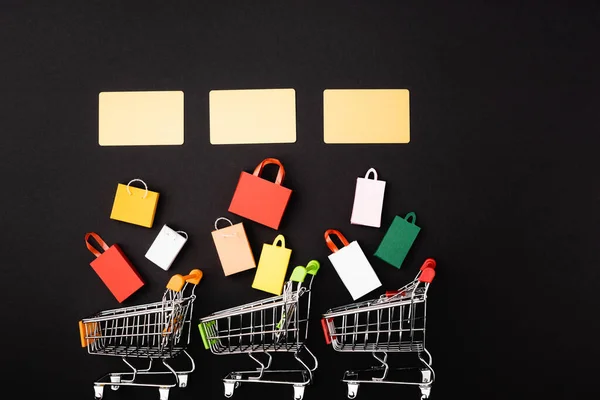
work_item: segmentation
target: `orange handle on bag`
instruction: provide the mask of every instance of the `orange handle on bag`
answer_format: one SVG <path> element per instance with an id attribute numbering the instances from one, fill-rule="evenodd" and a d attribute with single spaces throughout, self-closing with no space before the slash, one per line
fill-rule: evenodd
<path id="1" fill-rule="evenodd" d="M 94 238 L 96 241 L 102 248 L 105 251 L 109 249 L 109 246 L 103 241 L 99 235 L 93 232 L 92 232 L 85 234 L 85 240 L 86 246 L 90 252 L 96 256 L 96 257 L 100 257 L 101 253 L 90 244 L 88 240 L 90 236 Z"/>
<path id="2" fill-rule="evenodd" d="M 280 185 L 284 179 L 285 173 L 284 168 L 282 164 L 278 159 L 272 158 L 267 158 L 261 162 L 254 170 L 253 175 L 260 177 L 260 175 L 264 167 L 269 164 L 274 164 L 278 166 L 278 172 L 276 177 L 275 184 Z"/>
<path id="3" fill-rule="evenodd" d="M 340 240 L 344 246 L 348 246 L 350 244 L 349 243 L 345 237 L 337 230 L 332 229 L 328 229 L 330 230 L 325 231 L 324 235 L 325 241 L 329 249 L 334 253 L 340 250 L 338 248 L 335 244 L 332 240 L 331 241 L 330 235 L 336 235 Z"/>

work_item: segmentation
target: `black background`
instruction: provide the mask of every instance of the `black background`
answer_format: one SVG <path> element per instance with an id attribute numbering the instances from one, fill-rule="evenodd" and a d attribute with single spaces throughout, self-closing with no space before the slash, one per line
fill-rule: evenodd
<path id="1" fill-rule="evenodd" d="M 3 1 L 0 10 L 0 110 L 2 177 L 2 375 L 25 396 L 63 394 L 70 398 L 93 399 L 92 380 L 123 366 L 117 359 L 91 356 L 79 344 L 77 320 L 118 304 L 88 265 L 93 258 L 83 244 L 84 233 L 95 230 L 110 244 L 118 242 L 148 283 L 124 304 L 158 301 L 169 276 L 200 267 L 206 275 L 198 290 L 194 320 L 214 311 L 267 296 L 251 288 L 253 271 L 224 278 L 210 235 L 215 218 L 228 215 L 227 208 L 241 170 L 250 171 L 265 157 L 278 157 L 286 167 L 285 185 L 295 191 L 280 230 L 292 250 L 292 267 L 316 258 L 323 264 L 314 286 L 312 330 L 308 342 L 322 364 L 304 398 L 346 398 L 346 387 L 339 381 L 345 368 L 369 366 L 369 357 L 337 353 L 325 344 L 317 320 L 329 307 L 352 302 L 328 260 L 323 231 L 335 227 L 372 254 L 386 230 L 349 225 L 355 179 L 374 166 L 387 184 L 383 220 L 386 227 L 394 216 L 414 211 L 422 231 L 400 272 L 369 256 L 386 289 L 399 287 L 411 280 L 425 257 L 436 257 L 439 269 L 429 295 L 428 341 L 437 375 L 431 398 L 596 398 L 597 346 L 599 205 L 598 172 L 598 76 L 599 10 L 597 2 L 552 2 L 418 2 L 338 1 L 140 2 L 82 1 L 67 4 Z M 411 143 L 406 145 L 324 145 L 322 137 L 322 91 L 328 88 L 408 88 L 411 94 Z M 210 146 L 207 96 L 210 89 L 295 88 L 297 98 L 297 143 L 283 145 Z M 99 147 L 98 142 L 98 92 L 123 90 L 183 90 L 185 94 L 185 145 L 168 147 Z M 186 390 L 171 389 L 171 399 L 223 399 L 221 378 L 229 371 L 253 365 L 245 356 L 219 357 L 203 349 L 196 328 L 189 348 L 198 364 Z M 161 195 L 153 229 L 109 220 L 116 185 L 140 177 Z M 162 271 L 143 256 L 164 223 L 189 233 L 190 240 L 170 271 Z M 292 398 L 292 388 L 272 385 L 242 385 L 233 398 Z M 358 397 L 420 398 L 416 389 L 365 384 Z M 159 399 L 156 389 L 123 388 L 117 392 L 105 390 L 105 399 Z M 257 258 L 263 242 L 272 242 L 276 232 L 246 221 L 246 227 Z"/>

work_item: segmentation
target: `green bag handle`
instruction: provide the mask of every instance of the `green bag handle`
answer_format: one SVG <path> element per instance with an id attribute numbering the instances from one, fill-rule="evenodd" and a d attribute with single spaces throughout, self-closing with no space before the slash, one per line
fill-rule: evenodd
<path id="1" fill-rule="evenodd" d="M 300 283 L 304 282 L 306 275 L 309 274 L 315 276 L 320 268 L 320 263 L 316 260 L 310 260 L 306 267 L 300 266 L 295 267 L 290 277 L 290 280 L 296 282 Z"/>
<path id="2" fill-rule="evenodd" d="M 411 216 L 412 218 L 412 224 L 415 225 L 416 223 L 416 214 L 414 212 L 410 212 L 408 213 L 407 213 L 404 219 L 408 222 L 409 222 L 408 220 Z"/>

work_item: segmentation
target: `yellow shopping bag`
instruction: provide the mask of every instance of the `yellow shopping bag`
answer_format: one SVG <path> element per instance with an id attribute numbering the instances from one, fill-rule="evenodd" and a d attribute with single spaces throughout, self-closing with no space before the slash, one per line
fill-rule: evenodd
<path id="1" fill-rule="evenodd" d="M 140 179 L 133 179 L 126 185 L 119 183 L 117 189 L 110 218 L 116 220 L 149 228 L 152 227 L 159 197 L 159 193 L 148 190 L 146 183 Z M 144 185 L 144 189 L 129 186 L 136 181 L 140 182 Z"/>
<path id="2" fill-rule="evenodd" d="M 292 250 L 285 247 L 285 239 L 283 235 L 278 235 L 275 239 L 272 245 L 264 243 L 252 286 L 253 288 L 277 295 L 281 295 L 283 288 L 284 281 L 291 255 Z M 282 246 L 277 246 L 278 241 Z"/>

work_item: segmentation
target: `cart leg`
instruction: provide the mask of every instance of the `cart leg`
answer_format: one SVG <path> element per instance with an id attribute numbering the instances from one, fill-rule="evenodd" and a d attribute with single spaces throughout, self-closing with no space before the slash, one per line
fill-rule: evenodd
<path id="1" fill-rule="evenodd" d="M 232 397 L 236 386 L 236 383 L 234 382 L 224 382 L 224 393 L 225 397 L 230 398 Z"/>
<path id="2" fill-rule="evenodd" d="M 120 375 L 111 375 L 110 378 L 112 383 L 120 383 L 121 379 Z M 120 386 L 118 385 L 111 385 L 111 389 L 114 391 L 118 390 Z"/>
<path id="3" fill-rule="evenodd" d="M 373 351 L 372 355 L 375 359 L 379 361 L 381 364 L 380 368 L 384 369 L 383 375 L 380 377 L 373 377 L 372 379 L 375 381 L 384 381 L 387 376 L 389 370 L 389 366 L 387 363 L 387 358 L 388 356 L 386 352 L 382 352 L 383 354 L 383 358 L 378 357 L 376 353 L 374 352 Z"/>
<path id="4" fill-rule="evenodd" d="M 103 396 L 103 392 L 104 386 L 102 385 L 94 385 L 95 399 L 97 400 L 101 400 Z"/>
<path id="5" fill-rule="evenodd" d="M 306 386 L 299 386 L 295 385 L 294 388 L 294 400 L 302 400 L 303 398 L 305 387 Z"/>
<path id="6" fill-rule="evenodd" d="M 357 383 L 348 383 L 348 390 L 347 397 L 350 399 L 354 399 L 356 398 L 359 386 L 359 384 Z"/>
<path id="7" fill-rule="evenodd" d="M 421 399 L 424 400 L 429 398 L 431 390 L 431 386 L 429 385 L 420 385 L 421 395 Z"/>
<path id="8" fill-rule="evenodd" d="M 187 387 L 188 375 L 186 374 L 178 374 L 179 386 L 179 387 L 183 388 Z"/>
<path id="9" fill-rule="evenodd" d="M 162 387 L 160 388 L 159 389 L 159 396 L 160 400 L 168 400 L 169 394 L 169 387 Z"/>

